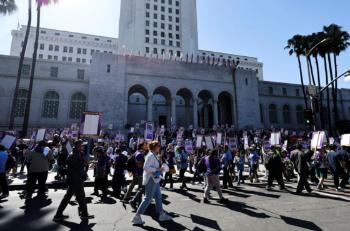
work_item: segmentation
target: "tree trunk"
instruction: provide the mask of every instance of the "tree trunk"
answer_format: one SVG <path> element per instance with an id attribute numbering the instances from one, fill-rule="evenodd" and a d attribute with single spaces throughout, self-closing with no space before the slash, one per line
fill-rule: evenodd
<path id="1" fill-rule="evenodd" d="M 9 130 L 13 130 L 14 128 L 15 113 L 16 107 L 17 97 L 18 99 L 19 88 L 21 77 L 23 66 L 24 59 L 28 41 L 29 36 L 30 32 L 32 16 L 32 1 L 28 0 L 28 17 L 27 26 L 23 43 L 22 50 L 21 50 L 19 63 L 17 75 L 15 88 L 13 97 L 12 101 L 10 118 L 9 125 Z"/>
<path id="2" fill-rule="evenodd" d="M 302 71 L 302 67 L 300 59 L 300 56 L 297 55 L 298 62 L 299 66 L 300 75 L 300 79 L 302 87 L 303 94 L 304 98 L 305 106 L 306 110 L 308 108 L 307 99 L 305 88 L 304 83 L 303 75 Z"/>
<path id="3" fill-rule="evenodd" d="M 316 67 L 317 75 L 318 89 L 320 93 L 321 90 L 321 85 L 320 72 L 318 58 L 317 56 L 313 57 L 315 58 Z M 322 111 L 323 105 L 323 94 L 321 94 L 320 97 L 319 101 L 320 103 L 320 112 L 322 113 L 319 113 L 320 115 L 321 128 L 323 129 L 325 128 L 324 123 L 324 119 Z"/>
<path id="4" fill-rule="evenodd" d="M 337 58 L 335 53 L 333 53 L 334 65 L 334 73 L 335 71 L 334 77 L 336 78 L 338 77 L 338 73 Z M 336 80 L 335 83 L 335 102 L 337 102 L 338 94 L 338 80 Z M 338 107 L 335 107 L 335 111 L 334 111 L 336 119 L 337 121 L 339 118 L 339 114 Z"/>
<path id="5" fill-rule="evenodd" d="M 337 107 L 336 94 L 334 83 L 331 84 L 332 90 L 332 94 L 333 108 L 332 112 L 333 112 L 334 125 L 337 120 L 335 112 Z M 331 53 L 327 53 L 328 62 L 329 68 L 330 77 L 330 81 L 333 81 L 334 79 L 332 65 L 330 54 Z"/>
<path id="6" fill-rule="evenodd" d="M 313 66 L 311 60 L 310 56 L 309 58 L 308 56 L 307 60 L 309 63 L 311 78 L 313 85 L 316 86 L 316 84 L 313 70 Z"/>
<path id="7" fill-rule="evenodd" d="M 328 129 L 331 135 L 332 135 L 332 126 L 331 115 L 330 100 L 329 87 L 327 87 L 326 90 L 327 106 L 327 111 L 328 125 Z M 326 84 L 327 86 L 329 82 L 328 79 L 328 73 L 326 57 L 324 57 L 325 76 Z"/>
<path id="8" fill-rule="evenodd" d="M 37 20 L 36 31 L 33 55 L 32 60 L 32 64 L 29 87 L 27 98 L 23 127 L 22 132 L 22 136 L 24 137 L 27 135 L 28 129 L 29 120 L 30 112 L 31 101 L 33 86 L 35 70 L 36 63 L 37 57 L 38 44 L 40 27 L 40 19 L 41 9 L 41 5 L 39 2 L 37 5 Z"/>

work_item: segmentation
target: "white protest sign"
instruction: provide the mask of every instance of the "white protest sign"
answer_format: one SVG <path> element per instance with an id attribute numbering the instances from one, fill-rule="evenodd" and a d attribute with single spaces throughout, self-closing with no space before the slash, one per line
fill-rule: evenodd
<path id="1" fill-rule="evenodd" d="M 248 149 L 249 147 L 249 143 L 248 136 L 244 136 L 244 149 Z"/>
<path id="2" fill-rule="evenodd" d="M 146 141 L 150 141 L 153 140 L 153 123 L 149 122 L 148 121 L 145 125 L 145 130 L 144 137 Z"/>
<path id="3" fill-rule="evenodd" d="M 82 135 L 99 135 L 99 127 L 100 115 L 98 114 L 85 114 L 85 119 L 83 124 L 83 128 Z"/>
<path id="4" fill-rule="evenodd" d="M 329 144 L 333 145 L 335 141 L 333 137 L 329 137 Z"/>
<path id="5" fill-rule="evenodd" d="M 318 149 L 322 148 L 324 143 L 324 139 L 326 138 L 325 136 L 325 132 L 323 131 L 316 131 L 318 132 L 313 132 L 311 143 L 311 149 L 315 150 Z"/>
<path id="6" fill-rule="evenodd" d="M 219 132 L 218 131 L 216 138 L 216 143 L 217 145 L 221 145 L 222 143 L 222 138 L 223 134 Z"/>
<path id="7" fill-rule="evenodd" d="M 35 141 L 37 142 L 40 141 L 44 140 L 46 131 L 46 129 L 39 129 L 37 132 Z"/>
<path id="8" fill-rule="evenodd" d="M 280 144 L 281 134 L 280 132 L 273 132 L 275 133 L 271 133 L 270 142 L 271 145 L 278 145 Z"/>
<path id="9" fill-rule="evenodd" d="M 209 149 L 213 150 L 213 144 L 212 140 L 210 136 L 205 136 L 205 141 L 207 149 Z"/>
<path id="10" fill-rule="evenodd" d="M 232 150 L 236 148 L 237 148 L 237 139 L 233 138 L 229 138 L 229 148 Z"/>
<path id="11" fill-rule="evenodd" d="M 6 148 L 7 149 L 11 148 L 11 147 L 15 141 L 16 139 L 16 137 L 10 135 L 6 135 L 2 140 L 0 144 Z"/>
<path id="12" fill-rule="evenodd" d="M 345 146 L 349 147 L 350 145 L 350 134 L 345 134 L 341 136 L 341 146 Z"/>
<path id="13" fill-rule="evenodd" d="M 196 148 L 201 148 L 202 147 L 202 143 L 203 137 L 202 135 L 197 135 L 196 144 Z"/>

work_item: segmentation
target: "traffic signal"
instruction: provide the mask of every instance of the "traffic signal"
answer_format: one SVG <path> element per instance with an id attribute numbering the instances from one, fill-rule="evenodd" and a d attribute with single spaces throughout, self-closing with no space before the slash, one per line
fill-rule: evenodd
<path id="1" fill-rule="evenodd" d="M 304 109 L 304 121 L 305 125 L 309 126 L 313 126 L 314 124 L 314 120 L 313 113 L 311 109 Z"/>

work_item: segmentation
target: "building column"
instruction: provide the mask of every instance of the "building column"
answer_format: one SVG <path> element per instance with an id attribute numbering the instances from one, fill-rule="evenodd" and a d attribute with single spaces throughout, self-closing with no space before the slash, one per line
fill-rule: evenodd
<path id="1" fill-rule="evenodd" d="M 149 122 L 153 122 L 153 96 L 149 96 L 147 102 L 147 119 Z"/>
<path id="2" fill-rule="evenodd" d="M 217 100 L 213 100 L 213 115 L 214 113 L 213 117 L 213 121 L 214 125 L 218 125 L 219 124 L 218 117 L 218 102 Z"/>
<path id="3" fill-rule="evenodd" d="M 173 97 L 171 100 L 171 112 L 172 126 L 173 124 L 177 125 L 176 116 L 176 97 Z"/>
<path id="4" fill-rule="evenodd" d="M 194 128 L 198 128 L 198 101 L 195 97 L 193 100 L 193 126 Z"/>

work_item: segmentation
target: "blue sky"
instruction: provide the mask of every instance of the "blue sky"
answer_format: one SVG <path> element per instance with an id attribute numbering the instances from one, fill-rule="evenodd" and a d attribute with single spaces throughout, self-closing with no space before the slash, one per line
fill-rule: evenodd
<path id="1" fill-rule="evenodd" d="M 350 31 L 350 0 L 197 0 L 198 13 L 199 48 L 257 57 L 264 65 L 264 80 L 298 83 L 299 79 L 296 58 L 290 57 L 284 48 L 287 40 L 295 34 L 307 34 L 321 30 L 323 26 L 333 23 L 341 25 L 345 30 Z M 120 0 L 62 0 L 57 4 L 43 9 L 42 18 L 42 26 L 45 27 L 93 34 L 116 37 L 118 36 L 118 25 Z M 0 54 L 9 54 L 11 38 L 10 30 L 16 28 L 18 23 L 26 24 L 26 14 L 27 0 L 17 0 L 19 7 L 19 11 L 11 16 L 0 17 Z M 347 52 L 342 54 L 338 61 L 339 67 L 339 72 L 350 69 L 350 47 Z M 350 83 L 341 83 L 342 87 L 350 88 Z"/>

